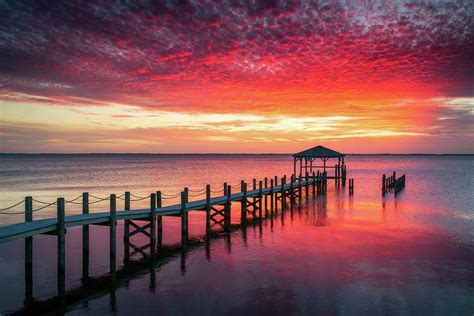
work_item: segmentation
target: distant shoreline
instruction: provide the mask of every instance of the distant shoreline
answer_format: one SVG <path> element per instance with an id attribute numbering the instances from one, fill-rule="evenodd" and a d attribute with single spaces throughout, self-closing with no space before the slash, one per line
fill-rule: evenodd
<path id="1" fill-rule="evenodd" d="M 0 156 L 11 156 L 15 155 L 34 156 L 45 156 L 49 155 L 54 156 L 103 156 L 107 155 L 112 156 L 140 155 L 157 156 L 205 156 L 267 156 L 271 155 L 280 156 L 291 156 L 293 153 L 0 153 Z M 361 153 L 346 153 L 347 156 L 474 156 L 474 153 L 445 153 L 441 154 L 427 153 Z"/>

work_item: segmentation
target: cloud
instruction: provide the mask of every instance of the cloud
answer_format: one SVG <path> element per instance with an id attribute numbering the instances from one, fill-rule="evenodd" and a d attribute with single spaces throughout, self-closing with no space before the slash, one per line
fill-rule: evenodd
<path id="1" fill-rule="evenodd" d="M 472 93 L 474 66 L 471 44 L 474 40 L 472 13 L 474 7 L 472 1 L 428 4 L 408 2 L 352 4 L 338 1 L 328 4 L 311 1 L 292 2 L 272 1 L 270 5 L 258 3 L 232 4 L 205 3 L 200 1 L 155 3 L 151 2 L 120 4 L 61 1 L 45 4 L 34 1 L 3 2 L 0 18 L 0 69 L 3 90 L 55 98 L 69 97 L 142 105 L 146 108 L 159 108 L 171 103 L 180 108 L 230 107 L 235 105 L 224 95 L 230 90 L 245 93 L 258 104 L 257 92 L 271 94 L 284 87 L 333 96 L 343 91 L 351 93 L 366 92 L 386 82 L 404 81 L 404 89 L 425 89 L 426 81 L 443 94 Z M 390 93 L 401 93 L 394 87 L 388 87 Z M 146 97 L 153 102 L 142 102 Z"/>
<path id="2" fill-rule="evenodd" d="M 2 117 L 9 128 L 3 128 L 8 150 L 15 150 L 23 137 L 39 148 L 62 150 L 60 146 L 88 149 L 92 143 L 101 151 L 128 147 L 132 150 L 157 143 L 176 148 L 197 148 L 236 141 L 249 144 L 310 142 L 320 139 L 337 142 L 354 139 L 406 139 L 416 149 L 420 146 L 411 139 L 449 140 L 464 150 L 464 142 L 472 136 L 472 100 L 474 89 L 474 56 L 471 44 L 474 40 L 474 1 L 440 2 L 395 1 L 391 2 L 304 1 L 182 2 L 88 2 L 64 1 L 44 2 L 23 0 L 0 2 L 0 103 L 3 107 Z M 58 126 L 48 124 L 50 116 L 64 123 Z M 85 128 L 95 128 L 96 136 Z M 25 121 L 29 117 L 32 128 Z M 120 145 L 120 137 L 127 140 Z"/>

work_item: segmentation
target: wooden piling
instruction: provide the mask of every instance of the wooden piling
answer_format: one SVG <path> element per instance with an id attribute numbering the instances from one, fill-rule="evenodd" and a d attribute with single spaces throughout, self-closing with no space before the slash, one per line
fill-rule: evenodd
<path id="1" fill-rule="evenodd" d="M 302 194 L 303 190 L 302 192 L 302 176 L 300 173 L 298 180 L 298 200 L 299 206 L 301 206 Z"/>
<path id="2" fill-rule="evenodd" d="M 156 239 L 157 235 L 156 230 L 156 195 L 157 194 L 154 193 L 150 194 L 150 225 L 151 223 L 150 230 L 150 252 L 152 255 L 155 251 L 156 247 Z"/>
<path id="3" fill-rule="evenodd" d="M 162 216 L 157 215 L 157 243 L 160 247 L 162 244 L 162 239 L 163 229 Z M 160 191 L 156 191 L 156 208 L 158 209 L 162 208 L 162 192 Z"/>
<path id="4" fill-rule="evenodd" d="M 387 175 L 383 174 L 382 179 L 382 195 L 385 196 L 386 192 L 386 176 Z"/>
<path id="5" fill-rule="evenodd" d="M 293 209 L 295 197 L 293 196 L 295 195 L 294 182 L 295 182 L 294 175 L 291 175 L 290 178 L 290 207 L 292 211 Z"/>
<path id="6" fill-rule="evenodd" d="M 188 190 L 186 187 L 182 193 L 181 191 L 181 221 L 182 241 L 182 245 L 186 245 L 188 240 L 188 214 L 187 210 L 188 196 Z"/>
<path id="7" fill-rule="evenodd" d="M 57 238 L 57 292 L 60 297 L 64 297 L 65 293 L 65 203 L 64 198 L 57 198 L 57 226 L 56 230 Z"/>
<path id="8" fill-rule="evenodd" d="M 89 278 L 89 225 L 83 225 L 82 228 L 82 280 L 85 281 Z M 89 214 L 89 193 L 85 191 L 82 195 L 82 214 Z"/>
<path id="9" fill-rule="evenodd" d="M 308 197 L 309 193 L 309 174 L 306 170 L 305 177 L 305 181 L 306 197 Z"/>
<path id="10" fill-rule="evenodd" d="M 26 237 L 25 240 L 25 285 L 25 305 L 30 305 L 33 301 L 33 237 Z M 25 222 L 31 222 L 33 219 L 33 203 L 32 198 L 32 196 L 25 197 L 25 212 L 24 214 L 25 218 Z"/>
<path id="11" fill-rule="evenodd" d="M 211 238 L 210 237 L 211 229 L 211 222 L 210 224 L 211 218 L 211 205 L 210 201 L 211 197 L 211 188 L 210 184 L 207 184 L 206 187 L 206 207 L 205 205 L 206 213 L 206 231 L 207 239 Z"/>
<path id="12" fill-rule="evenodd" d="M 232 192 L 231 194 L 232 188 L 233 187 L 229 186 L 227 188 L 227 196 L 224 215 L 225 213 L 224 226 L 226 231 L 229 232 L 231 227 L 231 198 Z"/>
<path id="13" fill-rule="evenodd" d="M 247 197 L 247 185 L 242 179 L 241 184 L 242 199 L 241 202 L 241 225 L 246 225 L 247 221 L 247 202 L 248 204 Z"/>
<path id="14" fill-rule="evenodd" d="M 281 178 L 281 204 L 282 210 L 283 212 L 286 208 L 286 192 L 285 188 L 286 182 L 286 176 L 283 176 L 282 180 Z"/>
<path id="15" fill-rule="evenodd" d="M 279 191 L 275 190 L 274 195 L 274 211 L 277 212 L 278 210 L 278 192 Z M 274 179 L 274 186 L 278 186 L 278 176 L 275 176 Z"/>
<path id="16" fill-rule="evenodd" d="M 270 208 L 271 214 L 273 214 L 274 206 L 274 180 L 272 179 L 270 179 Z"/>
<path id="17" fill-rule="evenodd" d="M 116 226 L 117 222 L 116 217 L 116 195 L 111 193 L 110 198 L 110 210 L 109 233 L 109 242 L 110 262 L 109 260 L 110 266 L 110 274 L 113 283 L 115 281 L 116 265 Z"/>
<path id="18" fill-rule="evenodd" d="M 258 198 L 258 202 L 259 218 L 261 221 L 262 217 L 262 185 L 263 185 L 261 179 L 259 182 L 258 191 L 259 189 Z"/>
<path id="19" fill-rule="evenodd" d="M 268 210 L 268 203 L 267 194 L 265 194 L 264 197 L 265 210 L 265 214 L 267 214 Z M 264 179 L 264 188 L 267 189 L 268 187 L 268 179 L 266 176 Z"/>

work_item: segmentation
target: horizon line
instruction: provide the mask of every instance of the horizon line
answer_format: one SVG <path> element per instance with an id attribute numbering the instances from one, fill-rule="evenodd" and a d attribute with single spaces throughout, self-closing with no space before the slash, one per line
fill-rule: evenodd
<path id="1" fill-rule="evenodd" d="M 138 153 L 128 152 L 120 152 L 116 153 L 110 152 L 93 152 L 77 153 L 71 152 L 69 153 L 51 152 L 29 153 L 19 152 L 10 152 L 6 153 L 0 153 L 0 155 L 292 155 L 295 153 L 196 153 L 148 153 L 144 152 Z M 410 155 L 441 156 L 474 156 L 474 153 L 342 153 L 345 155 Z"/>

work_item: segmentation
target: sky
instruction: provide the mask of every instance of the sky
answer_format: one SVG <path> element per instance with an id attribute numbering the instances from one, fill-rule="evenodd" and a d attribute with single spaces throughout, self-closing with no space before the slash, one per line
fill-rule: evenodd
<path id="1" fill-rule="evenodd" d="M 97 153 L 293 153 L 318 144 L 346 153 L 474 153 L 474 1 L 117 1 L 0 1 L 0 153 Z"/>

